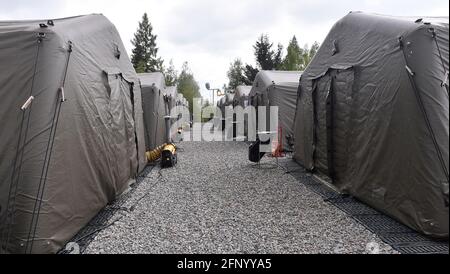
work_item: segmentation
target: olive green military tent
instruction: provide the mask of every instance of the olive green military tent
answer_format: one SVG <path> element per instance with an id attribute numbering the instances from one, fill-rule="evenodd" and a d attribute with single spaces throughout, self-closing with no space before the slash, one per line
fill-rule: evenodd
<path id="1" fill-rule="evenodd" d="M 249 96 L 252 86 L 242 86 L 242 85 L 236 87 L 233 102 L 233 107 L 237 107 L 239 106 L 243 108 L 244 109 L 249 106 Z M 248 134 L 249 117 L 252 114 L 244 114 L 243 121 L 236 121 L 237 123 L 241 123 L 243 122 L 243 127 L 244 127 L 243 132 L 242 132 L 245 138 Z M 236 135 L 240 135 L 239 131 Z M 254 124 L 256 123 L 252 123 L 250 124 Z"/>
<path id="2" fill-rule="evenodd" d="M 160 72 L 155 72 L 153 73 L 147 73 L 137 74 L 140 80 L 142 93 L 143 109 L 144 113 L 145 135 L 146 145 L 147 151 L 150 151 L 165 143 L 165 122 L 164 117 L 168 115 L 167 108 L 167 101 L 165 96 L 166 88 L 164 75 Z"/>
<path id="3" fill-rule="evenodd" d="M 234 99 L 233 106 L 240 106 L 244 108 L 248 106 L 249 104 L 249 95 L 252 88 L 252 86 L 241 86 L 243 85 L 236 87 Z"/>
<path id="4" fill-rule="evenodd" d="M 309 169 L 329 175 L 335 186 L 399 220 L 417 231 L 436 237 L 448 238 L 449 130 L 449 108 L 448 85 L 449 57 L 449 37 L 448 18 L 402 18 L 353 12 L 349 14 L 335 24 L 310 64 L 301 77 L 295 124 L 295 159 Z"/>
<path id="5" fill-rule="evenodd" d="M 270 118 L 269 111 L 271 106 L 278 107 L 278 129 L 282 146 L 283 151 L 292 151 L 293 140 L 294 122 L 297 98 L 297 91 L 301 74 L 299 71 L 260 71 L 255 78 L 249 97 L 253 106 L 257 108 L 257 117 L 258 115 L 258 107 L 266 107 L 266 114 L 267 120 L 266 130 L 270 130 Z"/>
<path id="6" fill-rule="evenodd" d="M 168 86 L 170 87 L 166 87 L 165 91 L 166 101 L 167 111 L 170 113 L 171 110 L 176 107 L 179 100 L 178 95 L 177 88 L 174 86 Z"/>
<path id="7" fill-rule="evenodd" d="M 0 123 L 2 127 L 0 140 L 0 252 L 15 253 L 55 253 L 84 226 L 109 202 L 126 190 L 146 164 L 141 97 L 138 79 L 117 31 L 113 24 L 101 15 L 88 15 L 54 20 L 16 21 L 0 22 Z"/>
<path id="8" fill-rule="evenodd" d="M 172 131 L 170 133 L 170 139 L 174 141 L 174 137 L 178 131 L 174 128 L 172 129 L 173 125 L 177 121 L 178 117 L 173 117 L 174 114 L 179 113 L 182 103 L 180 100 L 177 90 L 177 86 L 168 86 L 170 87 L 166 87 L 165 93 L 166 109 L 166 115 L 171 116 L 169 125 L 170 125 Z"/>

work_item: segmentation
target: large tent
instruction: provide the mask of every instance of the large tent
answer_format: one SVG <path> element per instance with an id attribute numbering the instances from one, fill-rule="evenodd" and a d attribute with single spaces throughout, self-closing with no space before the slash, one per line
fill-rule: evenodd
<path id="1" fill-rule="evenodd" d="M 116 29 L 107 18 L 101 15 L 89 15 L 55 20 L 16 21 L 0 22 L 0 123 L 2 127 L 0 139 L 0 252 L 21 253 L 55 253 L 84 226 L 109 202 L 126 190 L 146 164 L 140 87 L 136 74 Z"/>
<path id="2" fill-rule="evenodd" d="M 165 94 L 166 98 L 166 111 L 167 115 L 171 115 L 170 123 L 171 129 L 174 124 L 177 121 L 178 117 L 173 117 L 172 115 L 179 112 L 180 108 L 183 104 L 183 103 L 180 99 L 176 86 L 168 86 L 170 87 L 166 87 Z M 173 141 L 178 129 L 173 129 L 173 130 L 174 131 L 170 132 L 170 137 Z"/>
<path id="3" fill-rule="evenodd" d="M 177 87 L 175 86 L 168 86 L 165 91 L 166 99 L 167 105 L 166 103 L 168 110 L 167 108 L 168 113 L 170 113 L 174 107 L 175 108 L 178 105 L 179 101 L 178 93 L 177 91 Z"/>
<path id="4" fill-rule="evenodd" d="M 165 78 L 161 72 L 156 72 L 152 73 L 146 73 L 138 74 L 141 83 L 143 107 L 144 113 L 145 135 L 146 145 L 147 151 L 152 150 L 165 143 L 165 123 L 164 116 L 168 115 L 166 106 L 167 102 L 164 95 L 166 91 Z"/>
<path id="5" fill-rule="evenodd" d="M 245 86 L 241 85 L 236 87 L 233 105 L 234 107 L 239 106 L 243 107 L 244 108 L 248 106 L 249 104 L 249 95 L 252 88 L 252 86 Z"/>
<path id="6" fill-rule="evenodd" d="M 274 106 L 278 107 L 278 124 L 279 128 L 276 130 L 281 130 L 281 133 L 279 132 L 283 150 L 288 151 L 292 151 L 293 134 L 295 113 L 297 97 L 297 93 L 301 72 L 297 71 L 260 71 L 257 75 L 254 82 L 249 96 L 251 103 L 254 107 L 258 107 L 262 106 L 267 107 L 267 120 L 266 131 L 270 128 L 270 122 L 269 107 Z"/>
<path id="7" fill-rule="evenodd" d="M 225 106 L 233 106 L 235 94 L 233 90 L 233 93 L 230 92 L 225 95 Z"/>
<path id="8" fill-rule="evenodd" d="M 187 123 L 191 121 L 192 119 L 191 115 L 189 112 L 189 106 L 190 108 L 189 102 L 184 95 L 180 93 L 179 95 L 178 93 L 178 105 L 185 108 L 184 109 L 188 112 L 186 113 L 181 114 L 189 117 L 184 117 L 184 121 Z M 181 127 L 185 128 L 189 125 L 184 125 Z M 182 108 L 180 111 L 181 112 L 183 112 Z"/>
<path id="9" fill-rule="evenodd" d="M 215 126 L 221 128 L 221 130 L 223 130 L 225 126 L 225 114 L 226 100 L 226 96 L 222 96 L 217 102 L 217 109 L 218 113 L 216 113 L 215 118 Z M 220 113 L 219 111 L 220 109 Z"/>
<path id="10" fill-rule="evenodd" d="M 241 85 L 236 87 L 235 92 L 233 104 L 233 107 L 237 107 L 239 106 L 243 108 L 244 109 L 249 106 L 249 95 L 252 88 L 252 86 L 245 86 Z M 248 135 L 248 128 L 249 122 L 248 124 L 249 118 L 249 114 L 245 114 L 243 118 L 244 118 L 243 125 L 244 129 L 243 130 L 244 137 Z"/>
<path id="11" fill-rule="evenodd" d="M 335 186 L 399 220 L 414 229 L 430 236 L 448 238 L 449 130 L 449 99 L 448 95 L 449 45 L 448 18 L 398 18 L 354 12 L 349 14 L 335 24 L 312 61 L 301 77 L 295 124 L 295 159 L 309 169 L 328 175 Z"/>

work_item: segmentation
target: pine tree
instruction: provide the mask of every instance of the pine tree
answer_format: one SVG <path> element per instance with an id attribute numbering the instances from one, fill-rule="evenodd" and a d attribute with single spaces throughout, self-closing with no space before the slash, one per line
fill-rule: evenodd
<path id="1" fill-rule="evenodd" d="M 289 43 L 288 47 L 287 48 L 287 54 L 283 61 L 282 68 L 283 70 L 292 71 L 296 71 L 303 70 L 304 68 L 304 55 L 303 50 L 298 44 L 298 42 L 296 36 L 294 36 Z"/>
<path id="2" fill-rule="evenodd" d="M 156 43 L 157 35 L 152 34 L 153 28 L 148 18 L 147 13 L 144 13 L 142 20 L 139 24 L 138 30 L 134 35 L 134 39 L 131 41 L 134 47 L 132 53 L 131 60 L 135 68 L 138 73 L 147 72 L 154 72 L 163 70 L 163 60 L 157 56 L 158 50 Z"/>
<path id="3" fill-rule="evenodd" d="M 191 113 L 192 113 L 193 109 L 193 99 L 196 98 L 200 98 L 201 96 L 200 91 L 199 93 L 200 88 L 195 80 L 194 76 L 189 67 L 187 62 L 184 62 L 179 76 L 178 77 L 178 82 L 177 89 L 178 93 L 183 94 L 184 97 L 189 101 L 189 105 Z"/>
<path id="4" fill-rule="evenodd" d="M 306 68 L 312 60 L 315 55 L 320 47 L 318 42 L 314 42 L 310 49 L 306 48 L 307 54 L 305 57 L 304 64 L 304 68 Z"/>
<path id="5" fill-rule="evenodd" d="M 253 47 L 254 49 L 254 54 L 258 65 L 261 70 L 272 70 L 274 67 L 274 62 L 273 57 L 274 53 L 272 49 L 273 43 L 271 43 L 268 37 L 268 35 L 262 34 L 258 39 Z"/>
<path id="6" fill-rule="evenodd" d="M 287 48 L 287 54 L 283 61 L 282 66 L 282 70 L 293 71 L 301 71 L 305 70 L 308 65 L 318 50 L 319 45 L 316 41 L 310 49 L 307 44 L 303 48 L 299 46 L 298 42 L 295 35 L 291 40 Z"/>
<path id="7" fill-rule="evenodd" d="M 245 83 L 244 68 L 241 60 L 238 58 L 233 61 L 230 65 L 230 67 L 227 73 L 228 79 L 229 77 L 229 82 L 228 87 L 233 90 L 238 86 L 243 84 Z"/>
<path id="8" fill-rule="evenodd" d="M 253 66 L 246 64 L 244 71 L 244 84 L 249 86 L 253 85 L 254 79 L 255 81 L 256 76 L 259 71 L 258 69 L 253 67 Z"/>
<path id="9" fill-rule="evenodd" d="M 280 70 L 282 68 L 283 54 L 283 46 L 280 44 L 278 44 L 278 47 L 276 53 L 274 53 L 273 58 L 273 69 L 278 70 Z"/>
<path id="10" fill-rule="evenodd" d="M 170 60 L 169 65 L 169 66 L 165 71 L 165 78 L 166 86 L 174 86 L 177 84 L 178 78 L 177 72 L 173 63 L 173 60 Z"/>
<path id="11" fill-rule="evenodd" d="M 253 47 L 254 49 L 254 53 L 258 67 L 262 70 L 275 70 L 280 69 L 282 64 L 283 46 L 279 43 L 276 51 L 272 50 L 273 45 L 270 41 L 268 35 L 262 34 L 258 39 Z"/>

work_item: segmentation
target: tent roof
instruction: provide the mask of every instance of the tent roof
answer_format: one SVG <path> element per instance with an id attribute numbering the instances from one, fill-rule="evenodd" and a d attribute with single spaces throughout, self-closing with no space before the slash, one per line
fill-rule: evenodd
<path id="1" fill-rule="evenodd" d="M 228 104 L 229 104 L 233 102 L 235 95 L 234 93 L 227 93 L 225 97 L 227 105 Z"/>
<path id="2" fill-rule="evenodd" d="M 168 86 L 170 87 L 166 87 L 166 92 L 165 90 L 166 95 L 173 97 L 171 98 L 175 98 L 179 97 L 176 95 L 178 94 L 177 92 L 177 88 L 174 86 Z"/>
<path id="3" fill-rule="evenodd" d="M 116 32 L 114 25 L 104 16 L 101 14 L 90 14 L 88 15 L 83 15 L 65 18 L 51 19 L 54 25 L 49 25 L 47 19 L 43 20 L 34 20 L 12 21 L 0 21 L 0 32 L 11 31 L 29 31 L 38 32 L 36 31 L 47 33 L 52 32 L 62 37 L 69 39 L 74 40 L 78 37 L 86 37 L 93 33 L 100 31 L 104 31 L 109 28 Z M 47 27 L 40 27 L 40 24 L 46 24 Z"/>
<path id="4" fill-rule="evenodd" d="M 247 96 L 249 95 L 252 88 L 252 86 L 246 86 L 240 85 L 242 86 L 238 86 L 236 87 L 235 96 L 238 97 L 243 96 Z"/>
<path id="5" fill-rule="evenodd" d="M 165 90 L 166 88 L 165 83 L 165 79 L 164 75 L 160 72 L 156 72 L 152 73 L 144 73 L 138 74 L 138 76 L 141 82 L 142 87 L 146 87 L 155 86 L 159 89 L 161 90 Z"/>
<path id="6" fill-rule="evenodd" d="M 295 83 L 298 85 L 302 72 L 298 71 L 260 71 L 257 75 L 254 82 L 249 96 L 253 96 L 257 93 L 260 93 L 264 91 L 268 88 L 273 85 L 280 85 L 290 83 Z"/>
<path id="7" fill-rule="evenodd" d="M 382 54 L 387 48 L 399 45 L 399 37 L 406 37 L 413 32 L 422 28 L 426 25 L 432 24 L 438 28 L 443 29 L 448 33 L 448 17 L 398 17 L 358 12 L 351 12 L 336 23 L 330 31 L 316 55 L 302 77 L 311 78 L 315 78 L 324 74 L 329 67 L 344 68 L 355 65 L 366 64 L 370 64 Z M 363 41 L 360 37 L 364 37 Z"/>
<path id="8" fill-rule="evenodd" d="M 117 52 L 123 56 L 127 54 L 117 30 L 113 24 L 102 14 L 90 14 L 71 17 L 55 19 L 24 20 L 6 21 L 0 21 L 0 33 L 29 33 L 43 33 L 48 36 L 56 37 L 58 39 L 51 39 L 53 43 L 60 44 L 61 48 L 67 47 L 67 42 L 71 41 L 75 48 L 82 48 L 87 51 L 93 48 L 99 49 L 99 45 L 103 45 L 107 43 L 111 43 L 111 51 L 103 54 L 109 54 Z M 114 72 L 114 67 L 123 66 L 130 62 L 128 58 L 117 58 L 120 60 L 117 63 L 108 67 L 102 67 L 103 71 Z M 138 83 L 134 69 L 131 70 L 121 71 L 126 79 Z M 107 42 L 102 43 L 94 40 L 92 37 L 97 37 L 99 33 L 109 34 L 110 38 Z M 44 23 L 45 27 L 39 25 Z M 106 55 L 104 60 L 108 59 Z M 51 25 L 49 21 L 53 21 Z"/>
<path id="9" fill-rule="evenodd" d="M 220 98 L 217 103 L 218 106 L 222 106 L 224 103 L 225 105 L 226 97 L 224 96 Z"/>

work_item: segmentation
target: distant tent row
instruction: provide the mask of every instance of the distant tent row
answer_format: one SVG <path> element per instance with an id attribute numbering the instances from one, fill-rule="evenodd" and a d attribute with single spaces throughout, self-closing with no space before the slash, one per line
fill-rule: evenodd
<path id="1" fill-rule="evenodd" d="M 43 21 L 16 21 L 0 22 L 0 123 L 2 127 L 0 138 L 0 253 L 55 253 L 60 249 L 105 206 L 128 188 L 147 164 L 145 153 L 164 142 L 164 117 L 168 108 L 174 105 L 188 106 L 187 100 L 176 92 L 175 87 L 165 87 L 164 78 L 161 73 L 137 75 L 130 61 L 116 28 L 108 19 L 101 15 L 89 15 L 62 19 Z"/>
<path id="2" fill-rule="evenodd" d="M 165 143 L 165 122 L 164 118 L 167 114 L 165 98 L 165 94 L 166 88 L 164 75 L 161 73 L 147 73 L 138 75 L 141 83 L 143 103 L 143 107 L 146 111 L 144 112 L 145 134 L 147 152 L 152 150 Z"/>
<path id="3" fill-rule="evenodd" d="M 147 151 L 150 151 L 165 143 L 165 116 L 172 115 L 171 110 L 177 107 L 189 107 L 189 103 L 182 94 L 178 94 L 176 86 L 166 87 L 164 75 L 160 72 L 155 72 L 153 73 L 146 73 L 138 74 L 141 84 L 143 101 L 145 130 L 146 144 Z M 171 117 L 171 125 L 176 121 L 176 117 Z M 171 138 L 172 136 L 177 132 L 171 132 Z"/>
<path id="4" fill-rule="evenodd" d="M 250 112 L 244 115 L 244 133 L 246 137 L 253 137 L 248 135 L 248 129 L 253 128 L 256 132 L 261 131 L 269 131 L 271 118 L 270 115 L 270 107 L 278 107 L 278 128 L 274 129 L 280 133 L 279 137 L 283 151 L 292 151 L 293 141 L 294 121 L 297 97 L 297 93 L 301 72 L 295 71 L 260 71 L 256 76 L 252 86 L 238 86 L 233 93 L 227 93 L 226 96 L 222 97 L 217 104 L 222 113 L 222 118 L 225 118 L 225 108 L 241 106 L 244 109 L 249 106 L 253 106 L 256 111 L 256 117 L 252 117 Z M 259 128 L 255 123 L 262 114 L 258 113 L 258 107 L 266 107 L 266 124 L 265 128 Z M 236 122 L 236 115 L 234 119 Z"/>
<path id="5" fill-rule="evenodd" d="M 246 86 L 240 85 L 242 86 L 237 86 L 235 91 L 233 103 L 233 107 L 241 106 L 244 109 L 249 106 L 249 100 L 250 102 L 249 96 L 252 86 Z M 249 119 L 249 115 L 244 115 L 244 123 L 243 125 L 244 129 L 244 133 L 243 131 L 244 136 L 248 136 Z"/>
<path id="6" fill-rule="evenodd" d="M 252 87 L 253 86 L 246 86 L 240 85 L 242 86 L 237 86 L 235 92 L 233 106 L 240 106 L 244 108 L 248 106 L 249 102 L 249 95 L 251 91 Z"/>

